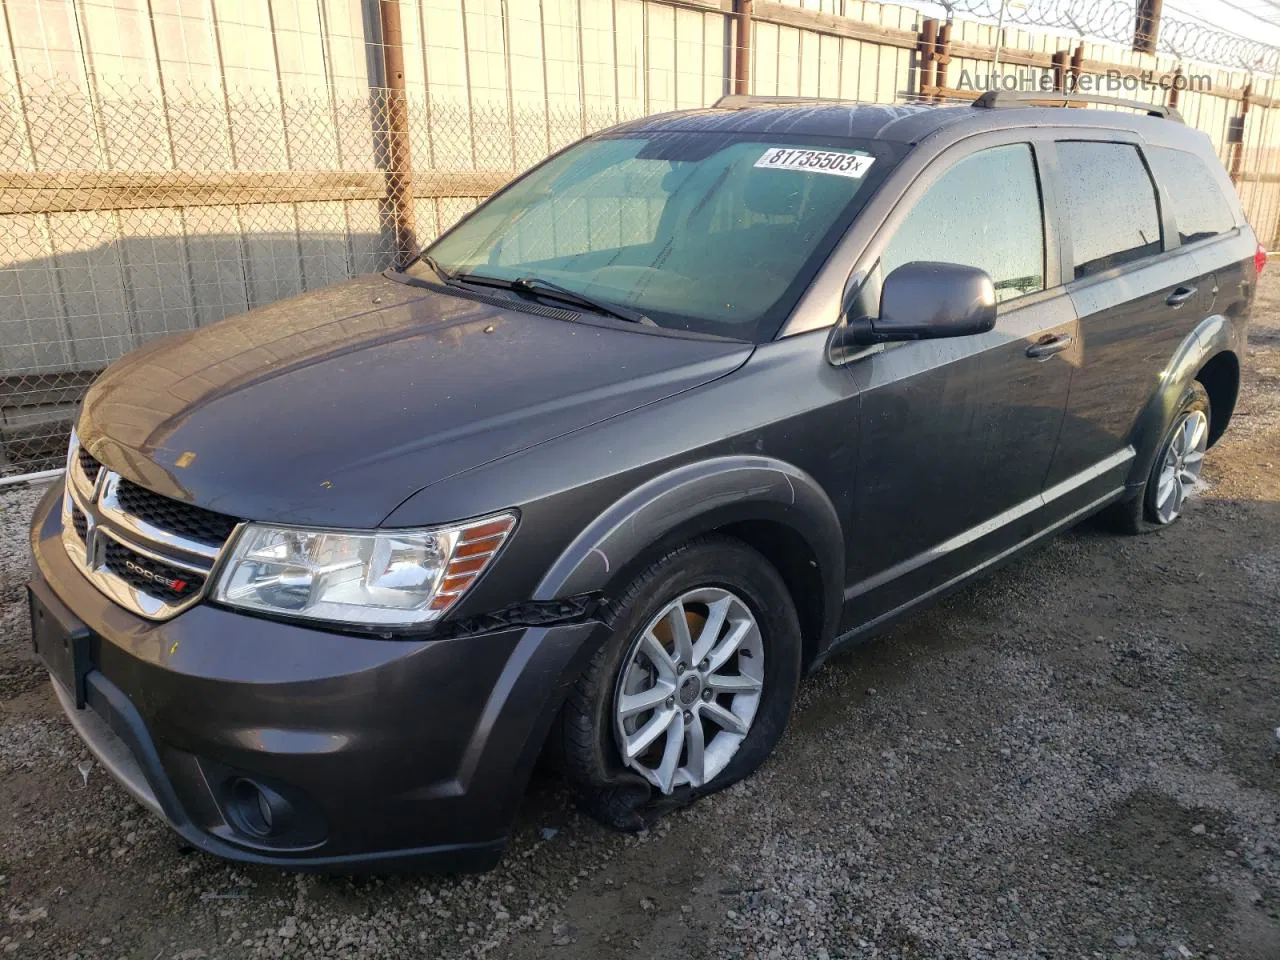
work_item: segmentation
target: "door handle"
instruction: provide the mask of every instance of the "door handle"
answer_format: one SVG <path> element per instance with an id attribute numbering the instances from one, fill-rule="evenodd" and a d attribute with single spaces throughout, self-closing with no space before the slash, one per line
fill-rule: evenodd
<path id="1" fill-rule="evenodd" d="M 1180 286 L 1173 291 L 1166 299 L 1166 304 L 1175 308 L 1179 307 L 1184 303 L 1191 299 L 1197 292 L 1197 288 L 1190 286 Z"/>
<path id="2" fill-rule="evenodd" d="M 1067 334 L 1048 336 L 1026 348 L 1026 357 L 1042 361 L 1046 360 L 1055 355 L 1066 350 L 1073 343 L 1073 337 Z"/>

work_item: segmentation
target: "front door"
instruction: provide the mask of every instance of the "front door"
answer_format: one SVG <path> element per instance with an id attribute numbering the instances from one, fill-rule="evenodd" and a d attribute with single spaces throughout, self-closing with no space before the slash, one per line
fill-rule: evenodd
<path id="1" fill-rule="evenodd" d="M 945 154 L 898 207 L 908 211 L 886 224 L 884 245 L 879 254 L 879 278 L 908 261 L 942 261 L 981 267 L 993 277 L 999 302 L 998 324 L 989 334 L 891 345 L 884 352 L 848 366 L 860 389 L 860 431 L 845 628 L 864 625 L 933 590 L 1031 534 L 1046 472 L 1054 454 L 1073 371 L 1076 323 L 1070 299 L 1057 283 L 1056 254 L 1048 256 L 1038 169 L 1032 143 L 1005 143 L 970 152 L 949 162 Z"/>

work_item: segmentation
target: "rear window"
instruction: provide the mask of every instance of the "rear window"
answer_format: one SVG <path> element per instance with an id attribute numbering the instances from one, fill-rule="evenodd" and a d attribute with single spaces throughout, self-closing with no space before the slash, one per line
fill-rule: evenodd
<path id="1" fill-rule="evenodd" d="M 1153 182 L 1136 147 L 1130 144 L 1101 142 L 1067 141 L 1057 143 L 1063 204 L 1073 250 L 1074 275 L 1077 280 L 1156 253 L 1162 249 L 1159 211 Z"/>
<path id="2" fill-rule="evenodd" d="M 1181 243 L 1186 244 L 1216 236 L 1234 229 L 1234 217 L 1219 185 L 1219 180 L 1202 159 L 1191 153 L 1170 148 L 1148 147 L 1144 151 L 1158 180 L 1163 184 L 1176 220 Z"/>

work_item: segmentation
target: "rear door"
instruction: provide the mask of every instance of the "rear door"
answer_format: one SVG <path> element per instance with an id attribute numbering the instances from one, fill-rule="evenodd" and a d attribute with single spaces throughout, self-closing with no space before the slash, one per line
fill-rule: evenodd
<path id="1" fill-rule="evenodd" d="M 1063 271 L 1079 319 L 1080 349 L 1060 441 L 1045 483 L 1051 512 L 1065 515 L 1113 492 L 1126 481 L 1134 465 L 1133 431 L 1140 413 L 1158 388 L 1162 371 L 1213 302 L 1213 277 L 1202 274 L 1192 249 L 1181 247 L 1166 198 L 1161 197 L 1137 140 L 1120 135 L 1106 140 L 1058 140 L 1055 145 L 1058 194 L 1061 200 Z"/>
<path id="2" fill-rule="evenodd" d="M 1143 150 L 1172 216 L 1171 239 L 1176 236 L 1179 247 L 1193 253 L 1199 274 L 1193 282 L 1199 293 L 1191 319 L 1224 316 L 1239 320 L 1247 309 L 1257 277 L 1254 256 L 1256 240 L 1244 226 L 1244 220 L 1234 188 L 1221 165 L 1206 142 L 1202 151 L 1194 152 L 1170 146 L 1144 146 Z"/>
<path id="3" fill-rule="evenodd" d="M 859 311 L 871 313 L 877 308 L 879 279 L 909 261 L 941 261 L 981 267 L 993 277 L 1000 306 L 995 330 L 982 335 L 889 345 L 884 352 L 848 366 L 860 387 L 860 432 L 847 594 L 851 623 L 864 624 L 940 586 L 1027 535 L 1036 518 L 1042 483 L 1056 444 L 1068 392 L 1076 317 L 1059 280 L 1053 231 L 1046 233 L 1041 183 L 1035 143 L 1004 132 L 954 147 L 931 165 L 906 194 L 867 251 L 863 263 L 880 262 L 859 297 Z"/>

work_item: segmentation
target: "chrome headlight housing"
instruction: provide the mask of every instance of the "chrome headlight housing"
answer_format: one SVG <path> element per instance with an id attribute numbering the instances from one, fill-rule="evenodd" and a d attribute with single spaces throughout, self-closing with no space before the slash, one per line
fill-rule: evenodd
<path id="1" fill-rule="evenodd" d="M 333 531 L 250 523 L 241 529 L 219 573 L 212 598 L 227 605 L 267 614 L 376 627 L 406 627 L 427 624 L 441 617 L 471 586 L 491 562 L 516 524 L 516 515 L 506 513 L 447 527 L 361 531 Z"/>

